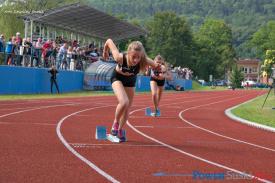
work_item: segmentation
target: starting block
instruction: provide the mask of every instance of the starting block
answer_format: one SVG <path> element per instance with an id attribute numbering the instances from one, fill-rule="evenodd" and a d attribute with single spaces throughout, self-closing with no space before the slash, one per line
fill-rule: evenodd
<path id="1" fill-rule="evenodd" d="M 96 129 L 95 138 L 98 140 L 106 140 L 107 138 L 106 133 L 107 135 L 106 127 L 104 126 L 97 126 Z"/>
<path id="2" fill-rule="evenodd" d="M 147 107 L 145 110 L 145 115 L 148 116 L 158 117 L 161 116 L 160 110 L 159 110 L 156 112 L 152 112 L 150 107 Z"/>
<path id="3" fill-rule="evenodd" d="M 95 138 L 98 140 L 108 140 L 115 143 L 120 143 L 120 139 L 116 136 L 114 136 L 111 134 L 107 134 L 107 131 L 105 126 L 98 126 L 96 127 L 96 131 Z M 126 131 L 124 130 L 122 130 L 123 135 L 126 139 Z"/>

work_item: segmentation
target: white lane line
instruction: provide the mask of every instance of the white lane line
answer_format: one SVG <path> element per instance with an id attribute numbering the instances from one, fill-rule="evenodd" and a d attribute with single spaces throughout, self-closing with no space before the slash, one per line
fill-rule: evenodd
<path id="1" fill-rule="evenodd" d="M 182 126 L 179 127 L 163 125 L 164 126 L 135 126 L 133 127 L 140 128 L 168 128 L 166 129 L 170 128 L 168 129 L 173 128 L 184 129 L 188 128 L 187 129 L 193 128 L 195 127 L 189 126 L 182 127 Z"/>
<path id="2" fill-rule="evenodd" d="M 227 136 L 215 132 L 199 126 L 194 124 L 191 122 L 187 120 L 182 117 L 183 113 L 189 110 L 194 109 L 201 107 L 203 107 L 215 104 L 223 102 L 229 100 L 227 99 L 225 100 L 224 100 L 207 104 L 196 106 L 189 108 L 186 109 L 180 112 L 179 115 L 180 119 L 186 123 L 194 127 L 204 131 L 211 134 L 224 138 L 235 141 L 241 143 L 245 144 L 262 149 L 270 151 L 275 152 L 275 149 L 270 148 L 263 146 L 262 146 L 245 141 L 237 139 Z M 237 98 L 239 98 L 238 96 Z M 232 100 L 231 98 L 230 100 Z"/>
<path id="3" fill-rule="evenodd" d="M 178 119 L 178 117 L 164 116 L 161 116 L 157 117 L 152 117 L 152 119 Z M 131 116 L 128 118 L 146 118 L 147 120 L 148 116 Z"/>
<path id="4" fill-rule="evenodd" d="M 154 128 L 154 126 L 134 126 L 137 128 Z"/>
<path id="5" fill-rule="evenodd" d="M 112 105 L 105 105 L 107 106 L 103 106 L 90 108 L 83 110 L 78 111 L 70 114 L 62 118 L 58 123 L 56 129 L 57 136 L 58 136 L 60 140 L 68 150 L 85 163 L 97 172 L 103 176 L 110 181 L 115 183 L 119 183 L 120 182 L 113 177 L 101 169 L 93 163 L 77 152 L 74 148 L 70 146 L 70 144 L 66 141 L 61 132 L 61 126 L 64 121 L 68 118 L 72 116 L 80 113 L 83 112 L 90 110 L 102 108 L 106 107 L 110 107 Z"/>
<path id="6" fill-rule="evenodd" d="M 120 148 L 123 147 L 163 147 L 162 145 L 154 144 L 118 144 L 120 143 L 114 144 L 115 143 L 109 144 L 94 144 L 78 143 L 68 143 L 75 147 L 82 148 L 88 147 L 107 146 L 119 146 Z"/>
<path id="7" fill-rule="evenodd" d="M 67 106 L 71 106 L 76 104 L 61 104 L 59 105 L 54 105 L 46 106 L 38 107 L 30 109 L 23 110 L 10 113 L 2 115 L 0 115 L 0 118 L 7 117 L 5 116 L 10 116 L 12 115 L 21 113 L 35 110 L 50 108 L 54 107 Z"/>
<path id="8" fill-rule="evenodd" d="M 0 126 L 1 124 L 4 125 L 34 125 L 49 126 L 56 126 L 56 124 L 44 123 L 31 123 L 17 122 L 0 122 Z"/>
<path id="9" fill-rule="evenodd" d="M 165 143 L 154 138 L 145 134 L 137 129 L 133 126 L 131 125 L 129 121 L 127 121 L 127 125 L 136 132 L 141 135 L 151 140 L 168 148 L 178 152 L 186 155 L 193 158 L 204 162 L 221 168 L 231 171 L 250 178 L 258 180 L 262 182 L 268 183 L 272 183 L 271 181 L 246 173 L 236 169 L 217 163 L 192 154 L 177 148 Z M 235 97 L 235 98 L 219 101 L 221 102 L 238 98 L 242 98 L 240 97 Z M 143 109 L 138 109 L 133 111 L 132 112 L 131 110 L 130 115 L 137 111 L 139 111 Z M 210 104 L 205 104 L 208 105 Z M 193 108 L 195 107 L 190 107 Z M 217 101 L 216 103 L 218 103 Z"/>
<path id="10" fill-rule="evenodd" d="M 247 177 L 258 180 L 262 182 L 268 183 L 272 183 L 271 181 L 263 179 L 259 177 L 254 176 L 250 174 L 248 174 L 244 172 L 237 170 L 221 164 L 217 163 L 214 162 L 203 158 L 192 154 L 177 148 L 165 143 L 154 138 L 143 133 L 135 128 L 127 121 L 128 126 L 134 130 L 134 131 L 147 138 L 159 144 L 163 145 L 163 146 L 178 152 L 186 155 L 193 158 L 204 162 L 221 168 L 234 172 Z"/>

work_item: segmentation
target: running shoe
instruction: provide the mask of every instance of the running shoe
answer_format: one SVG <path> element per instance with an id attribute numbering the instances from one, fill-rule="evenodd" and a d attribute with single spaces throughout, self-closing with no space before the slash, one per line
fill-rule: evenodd
<path id="1" fill-rule="evenodd" d="M 118 129 L 118 133 L 117 137 L 119 138 L 120 142 L 125 142 L 126 141 L 126 137 L 124 136 L 123 131 L 121 128 L 119 131 Z"/>
<path id="2" fill-rule="evenodd" d="M 156 109 L 156 115 L 154 116 L 160 116 L 160 109 Z"/>
<path id="3" fill-rule="evenodd" d="M 118 135 L 118 131 L 119 123 L 117 122 L 115 123 L 114 123 L 111 130 L 111 134 L 114 136 L 117 136 Z"/>

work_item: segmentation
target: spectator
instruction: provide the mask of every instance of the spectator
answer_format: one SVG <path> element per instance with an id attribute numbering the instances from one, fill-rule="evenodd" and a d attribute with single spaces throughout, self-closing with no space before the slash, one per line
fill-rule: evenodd
<path id="1" fill-rule="evenodd" d="M 36 43 L 35 42 L 34 51 L 34 57 L 37 62 L 33 65 L 38 67 L 39 67 L 39 66 L 41 63 L 42 49 L 43 45 L 41 37 L 40 39 L 39 37 Z"/>
<path id="2" fill-rule="evenodd" d="M 7 43 L 5 50 L 6 53 L 5 64 L 10 65 L 15 65 L 16 51 L 17 50 L 16 47 L 16 38 L 14 35 L 12 38 L 11 37 Z"/>
<path id="3" fill-rule="evenodd" d="M 71 63 L 72 61 L 73 47 L 71 46 L 69 46 L 67 52 L 67 65 L 66 69 L 70 68 Z"/>
<path id="4" fill-rule="evenodd" d="M 5 45 L 5 41 L 4 36 L 2 33 L 0 36 L 0 52 L 4 52 Z"/>
<path id="5" fill-rule="evenodd" d="M 66 54 L 67 54 L 68 44 L 66 43 L 64 43 L 63 46 L 60 47 L 57 57 L 58 57 L 57 62 L 57 69 L 61 68 L 59 67 L 62 66 L 62 68 L 67 67 Z"/>
<path id="6" fill-rule="evenodd" d="M 42 54 L 44 61 L 44 67 L 49 67 L 50 64 L 48 59 L 50 55 L 51 55 L 53 51 L 53 47 L 52 42 L 53 41 L 49 40 L 43 45 L 42 50 Z"/>

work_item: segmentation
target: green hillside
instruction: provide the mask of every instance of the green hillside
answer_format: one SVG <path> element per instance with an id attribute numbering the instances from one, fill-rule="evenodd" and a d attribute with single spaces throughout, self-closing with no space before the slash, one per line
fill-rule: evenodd
<path id="1" fill-rule="evenodd" d="M 275 0 L 137 0 L 133 1 L 127 0 L 88 0 L 90 4 L 98 9 L 116 16 L 130 20 L 134 20 L 142 24 L 149 20 L 156 12 L 169 10 L 175 12 L 179 15 L 185 16 L 195 32 L 204 21 L 207 17 L 223 19 L 233 30 L 233 44 L 235 47 L 237 52 L 237 56 L 242 57 L 255 57 L 255 53 L 251 50 L 247 48 L 247 42 L 251 37 L 251 35 L 257 31 L 261 26 L 266 24 L 269 20 L 274 20 L 275 16 Z"/>

